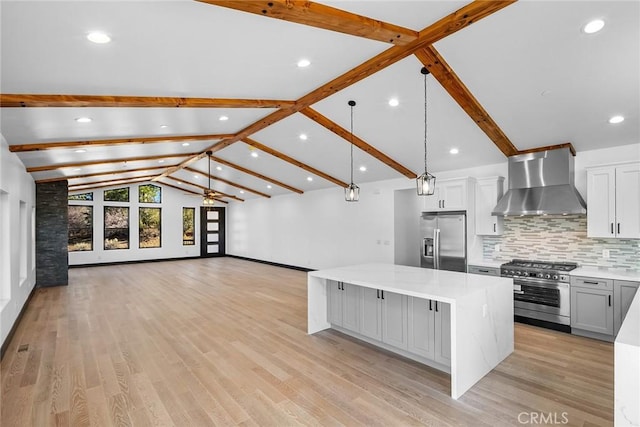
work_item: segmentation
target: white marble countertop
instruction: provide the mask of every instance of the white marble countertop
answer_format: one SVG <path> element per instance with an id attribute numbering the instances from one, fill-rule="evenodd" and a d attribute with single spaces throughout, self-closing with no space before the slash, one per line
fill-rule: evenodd
<path id="1" fill-rule="evenodd" d="M 615 342 L 625 344 L 639 348 L 640 348 L 640 292 L 637 292 L 631 304 L 617 336 L 616 337 Z"/>
<path id="2" fill-rule="evenodd" d="M 583 266 L 573 270 L 568 274 L 572 276 L 579 276 L 596 278 L 620 280 L 635 281 L 640 281 L 640 270 L 619 269 L 613 268 L 590 266 Z"/>
<path id="3" fill-rule="evenodd" d="M 488 276 L 441 270 L 386 264 L 363 264 L 358 265 L 308 272 L 310 276 L 343 282 L 366 287 L 379 289 L 420 298 L 436 300 L 448 303 L 455 303 L 457 299 L 498 286 L 504 286 L 511 289 L 513 285 L 512 279 L 493 276 Z"/>
<path id="4" fill-rule="evenodd" d="M 640 426 L 640 366 L 638 362 L 640 358 L 640 292 L 637 292 L 631 304 L 614 343 L 614 422 L 616 426 Z"/>
<path id="5" fill-rule="evenodd" d="M 492 267 L 490 268 L 500 268 L 500 266 L 509 261 L 503 261 L 487 259 L 473 259 L 468 261 L 468 265 L 471 266 Z"/>

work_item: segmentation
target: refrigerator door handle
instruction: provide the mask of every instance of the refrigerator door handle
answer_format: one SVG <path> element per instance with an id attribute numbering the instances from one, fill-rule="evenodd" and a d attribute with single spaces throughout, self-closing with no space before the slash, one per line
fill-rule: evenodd
<path id="1" fill-rule="evenodd" d="M 434 231 L 433 243 L 434 249 L 434 269 L 440 269 L 440 229 L 436 228 Z"/>

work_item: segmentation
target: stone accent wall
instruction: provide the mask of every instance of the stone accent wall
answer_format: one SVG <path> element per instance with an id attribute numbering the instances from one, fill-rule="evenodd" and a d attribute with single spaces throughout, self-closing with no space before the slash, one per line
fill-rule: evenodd
<path id="1" fill-rule="evenodd" d="M 68 180 L 55 182 L 36 184 L 36 286 L 41 287 L 68 285 Z"/>
<path id="2" fill-rule="evenodd" d="M 640 270 L 640 240 L 634 239 L 587 238 L 587 221 L 586 216 L 569 215 L 570 216 L 540 216 L 506 217 L 504 221 L 504 232 L 502 236 L 485 236 L 483 240 L 483 254 L 485 258 L 508 261 L 514 258 L 531 259 L 545 261 L 569 261 L 584 265 L 633 269 Z M 608 249 L 611 257 L 605 260 L 602 256 L 603 249 Z M 495 244 L 501 244 L 500 252 L 494 252 Z"/>

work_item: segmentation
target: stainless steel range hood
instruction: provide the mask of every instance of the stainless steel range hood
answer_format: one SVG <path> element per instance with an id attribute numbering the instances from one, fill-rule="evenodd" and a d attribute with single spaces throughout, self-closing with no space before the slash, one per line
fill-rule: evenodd
<path id="1" fill-rule="evenodd" d="M 499 201 L 491 214 L 496 216 L 517 215 L 572 214 L 586 214 L 586 204 L 574 185 L 574 159 L 568 147 L 540 152 L 522 154 L 509 157 L 508 162 L 509 190 Z"/>

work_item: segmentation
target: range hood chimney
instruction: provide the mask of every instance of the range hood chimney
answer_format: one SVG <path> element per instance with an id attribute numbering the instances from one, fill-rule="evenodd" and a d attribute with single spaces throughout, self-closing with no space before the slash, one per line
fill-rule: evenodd
<path id="1" fill-rule="evenodd" d="M 493 210 L 492 215 L 496 216 L 519 215 L 570 214 L 586 214 L 586 204 L 574 185 L 574 159 L 569 148 L 561 148 L 552 150 L 515 155 L 508 158 L 508 191 L 499 201 L 497 205 Z"/>

